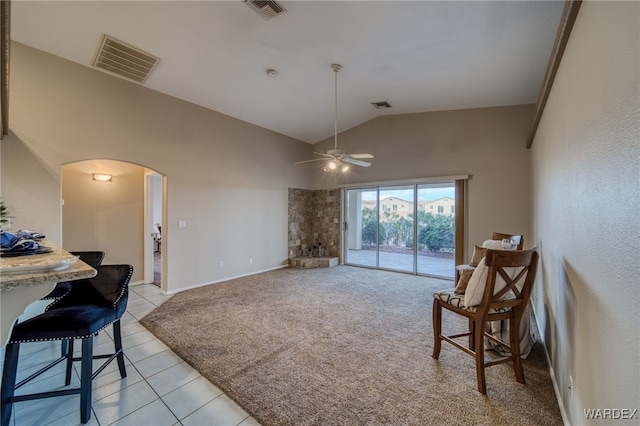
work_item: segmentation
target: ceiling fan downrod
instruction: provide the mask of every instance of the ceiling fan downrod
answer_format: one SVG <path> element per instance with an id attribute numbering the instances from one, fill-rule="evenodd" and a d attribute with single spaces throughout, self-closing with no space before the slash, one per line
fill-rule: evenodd
<path id="1" fill-rule="evenodd" d="M 337 125 L 338 113 L 338 92 L 337 77 L 338 71 L 340 71 L 342 67 L 340 64 L 331 64 L 331 68 L 334 72 L 334 110 L 335 114 L 334 121 L 334 149 L 337 150 L 337 145 L 338 129 Z"/>

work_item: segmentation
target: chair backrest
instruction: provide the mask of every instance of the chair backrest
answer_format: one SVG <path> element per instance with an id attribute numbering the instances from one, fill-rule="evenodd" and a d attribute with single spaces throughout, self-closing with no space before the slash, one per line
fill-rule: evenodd
<path id="1" fill-rule="evenodd" d="M 517 250 L 522 250 L 523 248 L 524 240 L 523 235 L 515 235 L 503 233 L 494 232 L 491 239 L 494 240 L 498 240 L 500 241 L 507 238 L 513 240 L 517 245 Z"/>
<path id="2" fill-rule="evenodd" d="M 482 301 L 478 307 L 478 311 L 487 311 L 491 309 L 511 308 L 518 313 L 523 312 L 528 302 L 536 274 L 539 254 L 536 247 L 528 250 L 505 251 L 488 249 L 485 256 L 485 263 L 488 269 L 487 279 Z"/>
<path id="3" fill-rule="evenodd" d="M 102 262 L 105 256 L 105 252 L 101 251 L 72 251 L 71 254 L 79 257 L 80 260 L 92 267 L 99 266 Z"/>
<path id="4" fill-rule="evenodd" d="M 50 304 L 46 309 L 55 309 L 77 305 L 93 305 L 105 307 L 110 307 L 117 311 L 119 317 L 125 312 L 128 299 L 128 287 L 134 268 L 130 265 L 98 265 L 94 267 L 97 271 L 97 275 L 93 278 L 70 281 L 71 289 L 66 295 Z"/>

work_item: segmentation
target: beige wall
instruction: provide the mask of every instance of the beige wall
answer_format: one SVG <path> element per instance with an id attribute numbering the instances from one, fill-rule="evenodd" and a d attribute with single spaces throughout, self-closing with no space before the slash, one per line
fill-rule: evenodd
<path id="1" fill-rule="evenodd" d="M 494 231 L 525 235 L 525 246 L 531 246 L 530 217 L 530 151 L 526 149 L 526 139 L 532 121 L 533 105 L 449 111 L 385 116 L 370 121 L 339 135 L 338 146 L 350 153 L 372 153 L 375 157 L 370 168 L 352 167 L 348 176 L 338 181 L 344 184 L 467 174 L 471 175 L 468 185 L 467 259 L 472 253 L 468 248 L 489 238 Z M 311 163 L 316 188 L 334 185 L 335 179 L 322 174 L 322 164 Z M 324 152 L 334 146 L 331 138 L 313 146 L 315 151 Z M 506 200 L 508 208 L 501 207 Z"/>
<path id="2" fill-rule="evenodd" d="M 61 165 L 96 158 L 126 161 L 150 168 L 167 176 L 167 213 L 163 230 L 163 246 L 167 261 L 166 278 L 169 292 L 285 265 L 287 261 L 287 192 L 289 187 L 310 188 L 310 179 L 306 170 L 292 163 L 311 154 L 312 146 L 235 119 L 162 94 L 13 42 L 11 64 L 10 126 L 13 133 L 2 141 L 2 197 L 15 215 L 18 226 L 35 228 L 44 232 L 55 242 L 62 241 L 60 197 Z M 187 227 L 181 230 L 177 225 L 179 220 L 187 221 Z M 224 268 L 219 268 L 218 261 L 224 261 Z"/>
<path id="3" fill-rule="evenodd" d="M 69 164 L 62 167 L 62 195 L 64 202 L 62 210 L 63 246 L 70 251 L 100 250 L 105 252 L 104 264 L 131 264 L 134 268 L 132 282 L 142 281 L 144 276 L 143 242 L 144 228 L 144 178 L 145 168 L 131 164 L 106 160 L 97 160 Z M 112 182 L 100 182 L 92 179 L 92 172 L 100 172 L 113 174 Z"/>
<path id="4" fill-rule="evenodd" d="M 640 2 L 584 2 L 581 7 L 532 148 L 533 162 L 533 220 L 535 241 L 541 248 L 541 267 L 535 295 L 535 307 L 550 357 L 564 408 L 571 424 L 638 424 L 639 415 L 633 420 L 612 420 L 586 421 L 583 409 L 640 409 L 640 330 L 638 268 L 640 248 L 639 194 L 640 178 L 640 83 L 639 32 Z M 569 375 L 573 377 L 573 391 L 569 390 Z"/>

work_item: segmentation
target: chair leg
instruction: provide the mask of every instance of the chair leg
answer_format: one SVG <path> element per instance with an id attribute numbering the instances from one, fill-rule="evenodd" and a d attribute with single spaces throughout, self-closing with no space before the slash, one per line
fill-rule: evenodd
<path id="1" fill-rule="evenodd" d="M 469 327 L 469 349 L 474 350 L 475 350 L 475 336 L 474 332 L 475 326 L 475 322 L 476 321 L 471 318 L 468 319 Z"/>
<path id="2" fill-rule="evenodd" d="M 121 377 L 122 378 L 126 378 L 126 371 L 124 361 L 124 356 L 122 348 L 121 329 L 121 323 L 119 319 L 113 323 L 114 339 L 115 351 L 118 352 L 117 361 Z"/>
<path id="3" fill-rule="evenodd" d="M 67 355 L 68 349 L 68 344 L 67 340 L 62 340 L 61 343 L 61 357 L 65 357 Z"/>
<path id="4" fill-rule="evenodd" d="M 475 347 L 474 348 L 477 374 L 478 390 L 481 394 L 486 395 L 485 365 L 484 358 L 484 323 L 482 322 L 474 321 L 474 331 L 473 329 Z"/>
<path id="5" fill-rule="evenodd" d="M 91 336 L 86 338 L 82 339 L 81 375 L 80 396 L 80 409 L 81 423 L 86 423 L 90 420 L 91 414 L 92 392 L 92 373 L 93 351 L 93 336 Z"/>
<path id="6" fill-rule="evenodd" d="M 71 381 L 73 361 L 74 351 L 74 340 L 72 339 L 64 340 L 66 348 L 66 367 L 65 382 L 65 386 L 70 385 Z"/>
<path id="7" fill-rule="evenodd" d="M 19 343 L 7 343 L 5 350 L 5 357 L 0 394 L 1 402 L 0 413 L 1 411 L 1 426 L 8 426 L 10 422 L 12 411 L 12 407 L 13 403 L 9 402 L 9 399 L 14 396 L 19 350 Z"/>
<path id="8" fill-rule="evenodd" d="M 442 321 L 442 308 L 438 300 L 434 299 L 432 311 L 433 318 L 434 340 L 434 347 L 432 355 L 432 359 L 433 358 L 438 360 L 441 349 Z"/>
<path id="9" fill-rule="evenodd" d="M 519 336 L 520 324 L 519 318 L 517 316 L 510 319 L 509 324 L 510 343 L 511 347 L 510 346 L 511 353 L 514 358 L 513 361 L 513 365 L 516 377 L 518 383 L 525 384 L 524 374 L 521 360 Z"/>

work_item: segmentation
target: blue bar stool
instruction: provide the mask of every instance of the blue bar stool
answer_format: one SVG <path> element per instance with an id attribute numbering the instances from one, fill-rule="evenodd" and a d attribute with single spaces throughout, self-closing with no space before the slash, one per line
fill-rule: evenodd
<path id="1" fill-rule="evenodd" d="M 69 253 L 76 256 L 78 256 L 81 261 L 94 268 L 97 266 L 101 265 L 106 253 L 102 251 L 74 251 Z M 41 300 L 54 300 L 63 297 L 71 288 L 70 282 L 59 282 L 55 286 L 48 294 L 41 298 Z"/>
<path id="2" fill-rule="evenodd" d="M 81 261 L 94 268 L 102 264 L 102 262 L 105 256 L 105 252 L 101 251 L 74 251 L 69 253 L 78 257 Z M 39 300 L 55 300 L 61 298 L 71 290 L 71 286 L 70 282 L 58 282 L 49 293 Z M 67 342 L 66 340 L 61 340 L 61 356 L 65 355 L 68 349 Z"/>
<path id="3" fill-rule="evenodd" d="M 116 358 L 122 379 L 126 376 L 120 326 L 120 320 L 126 309 L 128 297 L 128 286 L 133 270 L 131 265 L 101 265 L 94 268 L 99 272 L 92 278 L 70 282 L 71 290 L 48 306 L 45 312 L 15 325 L 6 347 L 1 388 L 1 426 L 8 426 L 11 418 L 13 403 L 21 401 L 80 394 L 80 419 L 82 424 L 88 422 L 91 416 L 92 390 L 92 380 L 112 361 Z M 68 341 L 69 347 L 65 354 L 37 372 L 16 384 L 19 349 L 21 344 L 54 340 Z M 73 361 L 81 361 L 81 383 L 79 388 L 68 389 L 32 394 L 16 395 L 14 391 L 59 363 L 66 361 L 65 387 L 70 384 Z M 93 337 L 109 325 L 113 325 L 114 353 L 93 356 Z M 76 339 L 82 339 L 82 348 L 81 357 L 73 358 L 73 344 Z M 93 359 L 107 359 L 105 363 L 92 373 L 92 363 Z"/>

